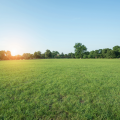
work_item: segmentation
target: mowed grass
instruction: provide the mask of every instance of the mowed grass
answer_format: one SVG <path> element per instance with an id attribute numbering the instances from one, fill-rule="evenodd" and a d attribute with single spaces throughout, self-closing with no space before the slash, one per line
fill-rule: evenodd
<path id="1" fill-rule="evenodd" d="M 41 59 L 39 60 L 26 60 L 0 61 L 0 119 L 7 120 L 39 120 L 43 119 L 44 120 L 62 120 L 66 119 L 79 120 L 79 119 L 84 120 L 96 119 L 97 120 L 120 120 L 120 60 L 118 59 L 75 59 Z"/>

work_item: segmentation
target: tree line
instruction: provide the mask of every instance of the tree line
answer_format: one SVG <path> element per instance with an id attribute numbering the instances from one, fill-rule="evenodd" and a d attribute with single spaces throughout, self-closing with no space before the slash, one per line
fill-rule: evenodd
<path id="1" fill-rule="evenodd" d="M 85 59 L 92 58 L 120 58 L 120 46 L 114 46 L 113 49 L 109 49 L 109 48 L 94 50 L 89 52 L 88 50 L 87 52 L 87 48 L 84 44 L 83 46 L 82 43 L 77 43 L 74 45 L 75 53 L 70 53 L 66 54 L 62 53 L 64 52 L 60 53 L 57 51 L 51 51 L 47 49 L 45 52 L 46 53 L 41 53 L 41 51 L 37 51 L 33 53 L 35 54 L 27 53 L 22 54 L 24 55 L 20 55 L 12 56 L 10 51 L 3 51 L 5 50 L 0 51 L 0 60 L 13 60 L 28 59 L 40 59 L 55 58 L 81 58 Z"/>

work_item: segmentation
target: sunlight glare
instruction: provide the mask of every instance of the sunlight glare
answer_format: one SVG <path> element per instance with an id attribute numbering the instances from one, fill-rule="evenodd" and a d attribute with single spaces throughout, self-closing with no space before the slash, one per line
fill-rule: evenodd
<path id="1" fill-rule="evenodd" d="M 17 55 L 17 51 L 14 49 L 12 50 L 11 51 L 11 55 L 13 56 Z"/>

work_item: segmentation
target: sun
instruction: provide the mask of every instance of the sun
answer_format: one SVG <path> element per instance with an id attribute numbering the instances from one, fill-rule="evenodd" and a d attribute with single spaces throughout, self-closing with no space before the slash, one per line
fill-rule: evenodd
<path id="1" fill-rule="evenodd" d="M 11 51 L 11 55 L 13 56 L 17 55 L 17 50 L 13 49 Z"/>

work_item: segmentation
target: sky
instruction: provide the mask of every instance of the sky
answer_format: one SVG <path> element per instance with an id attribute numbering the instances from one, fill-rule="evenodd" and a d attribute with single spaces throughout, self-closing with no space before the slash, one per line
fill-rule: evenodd
<path id="1" fill-rule="evenodd" d="M 75 43 L 81 43 L 86 46 L 88 51 L 106 48 L 112 48 L 117 45 L 120 45 L 120 0 L 0 0 L 0 50 L 6 50 L 4 51 L 10 50 L 12 53 L 12 55 L 18 54 L 22 55 L 24 53 L 32 53 L 32 54 L 36 51 L 40 51 L 43 53 L 48 49 L 51 51 L 57 51 L 60 53 L 68 54 L 66 53 L 74 52 L 74 47 Z"/>

